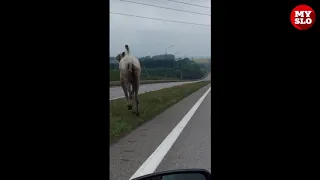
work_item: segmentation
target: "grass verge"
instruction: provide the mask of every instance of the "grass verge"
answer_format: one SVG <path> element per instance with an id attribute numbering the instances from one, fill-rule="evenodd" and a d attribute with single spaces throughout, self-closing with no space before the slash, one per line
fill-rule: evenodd
<path id="1" fill-rule="evenodd" d="M 188 81 L 186 80 L 143 80 L 139 82 L 141 83 L 139 84 L 149 84 L 158 83 L 173 82 L 177 82 Z M 110 81 L 110 85 L 109 85 L 110 87 L 115 86 L 120 86 L 120 81 Z"/>
<path id="2" fill-rule="evenodd" d="M 110 143 L 114 142 L 118 139 L 129 133 L 136 128 L 145 122 L 153 118 L 168 108 L 206 85 L 210 83 L 210 81 L 201 81 L 203 82 L 192 83 L 159 90 L 145 93 L 139 95 L 140 105 L 140 116 L 136 116 L 129 111 L 127 109 L 124 98 L 114 100 L 110 101 Z"/>
<path id="3" fill-rule="evenodd" d="M 203 78 L 191 80 L 186 80 L 174 79 L 160 80 L 154 79 L 156 80 L 142 80 L 141 79 L 140 84 L 148 84 L 161 83 L 176 82 L 192 81 L 194 81 L 202 79 L 208 76 L 208 74 L 206 74 Z M 121 86 L 120 81 L 110 81 L 109 83 L 109 87 L 118 86 L 120 86 L 120 84 Z"/>

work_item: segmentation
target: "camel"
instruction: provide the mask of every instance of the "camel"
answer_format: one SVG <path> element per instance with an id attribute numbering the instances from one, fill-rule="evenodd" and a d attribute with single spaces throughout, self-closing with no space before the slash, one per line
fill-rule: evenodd
<path id="1" fill-rule="evenodd" d="M 130 110 L 138 116 L 140 115 L 139 108 L 139 103 L 138 94 L 140 83 L 140 79 L 141 69 L 140 62 L 136 57 L 131 55 L 130 53 L 129 46 L 125 44 L 125 52 L 118 54 L 116 58 L 119 62 L 120 76 L 121 86 L 124 92 L 127 106 L 128 110 Z M 132 111 L 132 104 L 134 105 L 134 109 Z"/>

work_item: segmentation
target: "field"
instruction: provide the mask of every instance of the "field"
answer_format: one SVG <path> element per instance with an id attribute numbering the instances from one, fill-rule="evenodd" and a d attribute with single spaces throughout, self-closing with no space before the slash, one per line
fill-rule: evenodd
<path id="1" fill-rule="evenodd" d="M 180 82 L 184 80 L 181 80 L 177 79 L 179 80 L 144 80 L 140 81 L 140 84 L 149 84 L 160 83 L 175 82 Z M 122 85 L 120 83 L 120 81 L 111 81 L 109 85 L 110 87 L 114 86 L 118 86 Z"/>
<path id="2" fill-rule="evenodd" d="M 178 80 L 181 78 L 174 78 L 173 75 L 173 71 L 172 69 L 164 68 L 161 68 L 157 69 L 148 69 L 148 76 L 145 71 L 142 71 L 141 74 L 141 80 Z M 112 69 L 114 70 L 110 70 L 110 81 L 119 81 L 120 79 L 120 71 L 117 69 Z"/>
<path id="3" fill-rule="evenodd" d="M 205 64 L 210 63 L 209 59 L 196 59 L 192 60 L 194 61 L 201 64 Z"/>

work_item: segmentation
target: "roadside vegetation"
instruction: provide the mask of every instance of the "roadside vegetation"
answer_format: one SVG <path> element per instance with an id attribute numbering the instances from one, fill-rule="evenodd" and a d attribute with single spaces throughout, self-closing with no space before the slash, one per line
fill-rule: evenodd
<path id="1" fill-rule="evenodd" d="M 201 88 L 209 84 L 211 81 L 201 81 L 203 82 L 191 83 L 173 87 L 145 93 L 139 95 L 140 105 L 140 116 L 136 116 L 131 112 L 127 110 L 126 104 L 124 98 L 113 100 L 110 101 L 110 113 L 109 117 L 110 131 L 110 142 L 113 143 L 118 139 L 129 133 L 145 122 L 150 120 L 181 100 L 195 92 Z"/>
<path id="2" fill-rule="evenodd" d="M 194 80 L 199 79 L 205 76 L 210 70 L 210 62 L 208 59 L 207 63 L 202 63 L 204 62 L 202 59 L 201 63 L 196 60 L 194 61 L 187 58 L 179 59 L 175 59 L 175 56 L 169 54 L 167 55 L 159 55 L 151 57 L 150 56 L 139 58 L 142 68 L 141 77 L 141 81 L 148 80 L 160 80 L 175 81 L 190 80 Z M 120 79 L 119 72 L 118 63 L 115 59 L 115 57 L 110 57 L 109 62 L 110 60 L 110 82 L 115 81 L 119 81 Z"/>

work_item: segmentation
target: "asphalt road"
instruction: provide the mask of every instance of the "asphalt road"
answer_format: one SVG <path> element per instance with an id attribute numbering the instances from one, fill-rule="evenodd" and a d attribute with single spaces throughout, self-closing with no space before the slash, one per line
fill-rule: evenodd
<path id="1" fill-rule="evenodd" d="M 210 92 L 192 117 L 188 124 L 182 132 L 175 143 L 160 164 L 156 170 L 157 171 L 161 171 L 177 169 L 196 168 L 203 168 L 211 172 L 211 94 Z"/>
<path id="2" fill-rule="evenodd" d="M 184 84 L 195 82 L 198 82 L 196 81 L 190 81 L 186 82 L 176 82 L 162 83 L 148 84 L 140 85 L 139 91 L 139 95 L 140 94 L 151 91 L 159 90 L 165 88 L 167 88 Z M 110 100 L 119 98 L 124 97 L 124 95 L 123 91 L 121 87 L 110 87 L 110 91 L 109 98 Z M 202 80 L 198 80 L 200 81 L 209 80 L 211 79 L 211 72 L 207 77 Z"/>
<path id="3" fill-rule="evenodd" d="M 161 143 L 172 130 L 189 111 L 194 105 L 211 86 L 211 83 L 171 107 L 161 114 L 156 117 L 152 120 L 144 124 L 129 134 L 110 146 L 110 179 L 115 180 L 128 180 L 139 168 Z M 211 92 L 208 94 L 198 108 L 171 148 L 166 154 L 159 165 L 155 170 L 158 171 L 187 168 L 203 168 L 209 170 L 211 173 Z"/>

